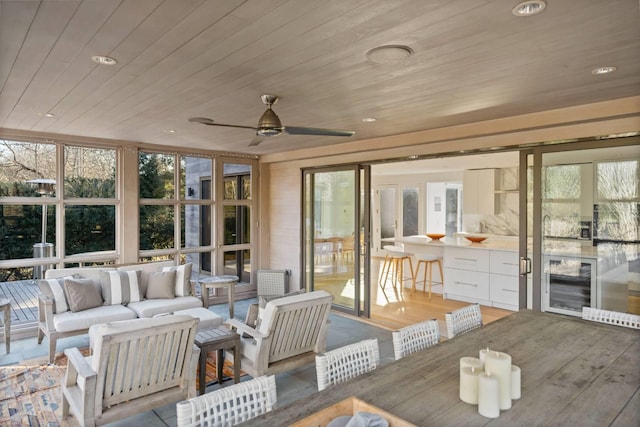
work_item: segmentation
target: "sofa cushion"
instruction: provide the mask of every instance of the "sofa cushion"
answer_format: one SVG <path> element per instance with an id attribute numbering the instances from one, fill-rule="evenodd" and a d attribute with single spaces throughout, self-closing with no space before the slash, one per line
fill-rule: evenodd
<path id="1" fill-rule="evenodd" d="M 141 270 L 141 277 L 139 282 L 139 286 L 141 291 L 141 295 L 145 295 L 149 280 L 150 274 L 161 271 L 165 267 L 169 267 L 175 265 L 173 260 L 167 260 L 165 261 L 147 262 L 122 265 L 118 266 L 117 269 L 119 271 L 128 271 Z"/>
<path id="2" fill-rule="evenodd" d="M 64 292 L 64 279 L 73 279 L 74 275 L 68 275 L 57 278 L 45 279 L 40 279 L 37 283 L 39 288 L 43 295 L 52 300 L 53 300 L 53 314 L 62 313 L 68 311 L 69 309 Z"/>
<path id="3" fill-rule="evenodd" d="M 127 307 L 132 310 L 141 318 L 149 318 L 162 313 L 168 313 L 185 309 L 202 307 L 202 301 L 196 297 L 190 296 L 178 297 L 171 299 L 149 299 L 137 302 L 131 302 Z"/>
<path id="4" fill-rule="evenodd" d="M 104 300 L 104 305 L 112 305 L 125 304 L 142 300 L 142 294 L 139 285 L 141 274 L 141 270 L 135 270 L 131 271 L 108 271 L 103 273 L 102 278 L 102 292 Z"/>
<path id="5" fill-rule="evenodd" d="M 45 271 L 45 279 L 56 278 L 73 275 L 76 278 L 88 278 L 93 279 L 97 282 L 101 282 L 102 272 L 107 271 L 115 271 L 115 267 L 108 267 L 103 266 L 99 267 L 75 267 L 59 269 L 49 269 Z"/>
<path id="6" fill-rule="evenodd" d="M 70 310 L 75 313 L 76 312 L 100 306 L 104 303 L 99 288 L 92 279 L 66 279 L 64 282 L 64 290 Z"/>
<path id="7" fill-rule="evenodd" d="M 109 306 L 102 306 L 74 313 L 70 311 L 63 313 L 54 315 L 53 318 L 54 327 L 57 332 L 63 332 L 85 330 L 95 324 L 113 321 L 134 319 L 137 317 L 135 312 L 122 305 L 111 305 Z"/>
<path id="8" fill-rule="evenodd" d="M 164 267 L 162 271 L 169 271 L 174 270 L 176 271 L 175 290 L 175 295 L 179 297 L 186 296 L 190 296 L 190 281 L 192 269 L 192 263 L 188 263 L 183 265 L 178 266 Z"/>
<path id="9" fill-rule="evenodd" d="M 170 271 L 162 271 L 149 274 L 149 279 L 145 295 L 146 299 L 166 299 L 175 297 L 175 279 L 176 273 L 175 269 Z"/>

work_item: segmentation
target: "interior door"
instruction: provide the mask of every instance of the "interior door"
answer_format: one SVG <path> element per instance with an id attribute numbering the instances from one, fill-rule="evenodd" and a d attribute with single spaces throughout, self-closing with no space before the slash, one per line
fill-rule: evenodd
<path id="1" fill-rule="evenodd" d="M 357 165 L 337 168 L 316 169 L 304 172 L 304 223 L 303 230 L 304 248 L 303 265 L 305 273 L 305 287 L 311 290 L 323 289 L 334 295 L 334 308 L 357 315 L 366 315 L 368 306 L 367 297 L 368 289 L 364 286 L 366 275 L 363 269 L 368 262 L 363 263 L 361 257 L 366 256 L 363 249 L 368 226 L 363 223 L 369 214 L 363 214 L 362 209 L 367 193 L 363 187 L 367 185 L 366 174 L 361 167 Z"/>

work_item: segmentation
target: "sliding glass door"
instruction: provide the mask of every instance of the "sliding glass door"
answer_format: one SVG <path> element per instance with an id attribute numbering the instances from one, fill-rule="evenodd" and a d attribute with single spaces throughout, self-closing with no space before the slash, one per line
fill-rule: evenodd
<path id="1" fill-rule="evenodd" d="M 365 249 L 369 231 L 368 220 L 369 193 L 366 189 L 368 185 L 368 168 L 354 166 L 308 170 L 304 172 L 304 254 L 303 258 L 305 287 L 311 290 L 326 290 L 334 296 L 334 306 L 339 309 L 357 315 L 368 315 L 368 306 L 367 301 L 368 287 L 364 286 L 369 275 L 362 268 L 367 265 Z"/>
<path id="2" fill-rule="evenodd" d="M 542 147 L 531 150 L 527 157 L 527 224 L 527 246 L 522 271 L 531 265 L 532 276 L 527 281 L 530 307 L 537 310 L 580 316 L 583 306 L 636 314 L 640 313 L 640 200 L 640 147 L 630 138 L 620 140 L 621 146 L 602 148 L 595 142 L 571 145 L 573 150 L 563 151 L 560 146 Z"/>

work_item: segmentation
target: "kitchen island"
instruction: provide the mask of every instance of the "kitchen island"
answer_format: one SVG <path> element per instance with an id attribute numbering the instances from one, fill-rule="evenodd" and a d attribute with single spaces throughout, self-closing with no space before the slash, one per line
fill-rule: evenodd
<path id="1" fill-rule="evenodd" d="M 452 299 L 515 311 L 519 309 L 519 283 L 518 242 L 517 238 L 507 238 L 491 237 L 480 243 L 473 243 L 463 238 L 445 238 L 435 241 L 425 236 L 409 236 L 395 242 L 403 244 L 406 251 L 413 253 L 426 253 L 443 259 L 444 269 L 444 278 L 436 276 L 434 280 L 434 292 L 441 293 L 445 299 Z"/>

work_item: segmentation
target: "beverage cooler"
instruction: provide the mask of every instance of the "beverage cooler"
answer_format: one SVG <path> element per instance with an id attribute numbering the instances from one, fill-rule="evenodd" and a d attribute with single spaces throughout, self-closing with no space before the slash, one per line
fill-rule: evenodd
<path id="1" fill-rule="evenodd" d="M 598 301 L 599 294 L 597 289 L 596 258 L 585 258 L 561 256 L 544 256 L 544 285 L 542 302 L 544 311 L 553 312 L 577 316 L 581 316 L 583 306 L 595 308 L 599 306 Z"/>

